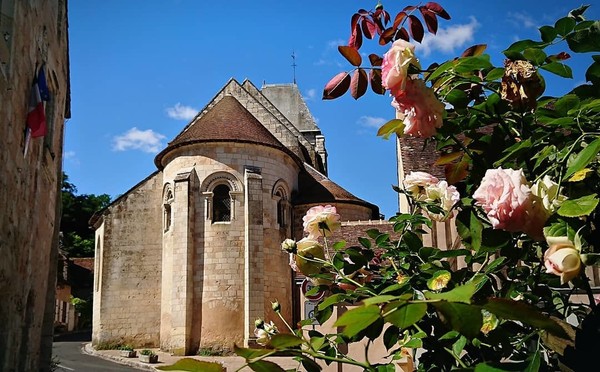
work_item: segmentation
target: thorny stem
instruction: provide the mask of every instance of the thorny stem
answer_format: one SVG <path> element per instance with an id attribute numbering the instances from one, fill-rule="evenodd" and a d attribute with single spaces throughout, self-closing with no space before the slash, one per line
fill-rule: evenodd
<path id="1" fill-rule="evenodd" d="M 328 261 L 330 259 L 330 255 L 329 250 L 327 239 L 325 233 L 325 229 L 322 229 L 322 233 L 324 241 L 325 251 L 325 256 Z"/>
<path id="2" fill-rule="evenodd" d="M 444 347 L 444 351 L 445 350 L 453 356 L 454 358 L 462 368 L 467 368 L 467 367 L 462 361 L 453 351 L 446 347 Z"/>
<path id="3" fill-rule="evenodd" d="M 365 347 L 364 354 L 365 360 L 365 364 L 366 362 L 367 366 L 371 367 L 371 365 L 369 361 L 368 355 L 370 344 L 371 346 L 372 341 L 369 339 Z"/>
<path id="4" fill-rule="evenodd" d="M 279 317 L 283 322 L 286 326 L 290 332 L 294 333 L 294 329 L 292 329 L 292 328 L 281 314 L 278 310 L 277 314 Z"/>
<path id="5" fill-rule="evenodd" d="M 247 364 L 262 360 L 276 353 L 276 350 L 273 350 L 273 351 L 260 356 L 256 358 L 252 359 L 252 362 L 248 362 L 248 360 L 245 362 L 247 363 L 241 366 L 237 369 L 234 371 L 237 372 L 242 371 L 247 365 Z"/>
<path id="6" fill-rule="evenodd" d="M 488 262 L 489 258 L 489 252 L 486 252 L 485 262 L 484 260 L 484 262 L 474 274 L 474 276 L 480 273 L 481 271 L 485 266 Z"/>
<path id="7" fill-rule="evenodd" d="M 535 336 L 538 332 L 539 331 L 535 330 L 534 331 L 530 333 L 522 339 L 515 345 L 515 349 L 520 349 L 522 345 L 526 343 L 531 337 Z"/>
<path id="8" fill-rule="evenodd" d="M 590 301 L 590 306 L 593 312 L 595 310 L 597 306 L 596 301 L 594 297 L 588 280 L 586 275 L 584 271 L 582 269 L 580 276 L 581 276 L 581 280 L 584 284 L 583 283 L 584 290 L 585 290 L 588 297 L 589 303 Z"/>
<path id="9" fill-rule="evenodd" d="M 301 257 L 304 259 L 311 262 L 321 263 L 334 269 L 337 274 L 344 279 L 357 286 L 363 288 L 367 289 L 370 294 L 375 295 L 377 294 L 364 285 L 354 280 L 335 267 L 332 263 L 327 260 L 323 260 L 318 258 L 313 258 Z"/>
<path id="10" fill-rule="evenodd" d="M 574 150 L 576 145 L 584 138 L 586 134 L 582 133 L 574 142 L 570 147 L 568 151 L 565 155 L 561 162 L 565 165 L 561 168 L 559 175 L 558 184 L 562 184 L 562 183 L 564 172 L 563 172 L 566 165 L 566 163 L 569 158 L 571 154 Z"/>
<path id="11" fill-rule="evenodd" d="M 453 134 L 451 134 L 450 137 L 469 157 L 469 158 L 474 159 L 473 153 Z"/>

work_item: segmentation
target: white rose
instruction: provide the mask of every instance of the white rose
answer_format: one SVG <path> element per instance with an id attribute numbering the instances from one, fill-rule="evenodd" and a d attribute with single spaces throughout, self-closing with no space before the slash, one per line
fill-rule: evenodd
<path id="1" fill-rule="evenodd" d="M 551 178 L 546 174 L 543 179 L 536 182 L 531 188 L 531 192 L 542 200 L 544 208 L 549 214 L 553 214 L 567 198 L 565 195 L 560 194 L 561 189 L 557 183 L 551 180 Z"/>

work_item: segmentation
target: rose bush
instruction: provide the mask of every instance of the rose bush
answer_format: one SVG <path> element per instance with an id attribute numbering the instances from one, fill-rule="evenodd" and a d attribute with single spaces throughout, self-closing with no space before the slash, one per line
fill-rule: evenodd
<path id="1" fill-rule="evenodd" d="M 457 58 L 422 69 L 418 60 L 418 42 L 422 42 L 425 30 L 436 33 L 439 19 L 451 19 L 440 4 L 432 2 L 403 8 L 394 18 L 379 3 L 373 11 L 360 10 L 351 18 L 352 33 L 348 45 L 338 50 L 353 65 L 354 73 L 340 73 L 324 86 L 324 99 L 338 98 L 347 91 L 358 99 L 370 84 L 375 94 L 391 93 L 397 117 L 382 126 L 377 134 L 388 139 L 391 135 L 420 137 L 435 145 L 437 161 L 446 174 L 443 180 L 423 172 L 410 172 L 395 190 L 406 195 L 411 210 L 391 217 L 392 231 L 367 230 L 357 246 L 331 241 L 331 233 L 340 227 L 340 217 L 333 206 L 314 207 L 302 218 L 307 237 L 298 242 L 285 241 L 281 248 L 290 253 L 292 266 L 329 294 L 316 308 L 315 317 L 289 327 L 289 334 L 258 333 L 257 337 L 270 343 L 266 350 L 237 348 L 254 371 L 282 371 L 264 357 L 282 352 L 295 357 L 306 371 L 318 371 L 331 362 L 348 364 L 369 372 L 393 371 L 398 360 L 409 355 L 419 371 L 588 370 L 595 362 L 600 311 L 585 268 L 600 264 L 600 214 L 598 210 L 600 187 L 600 56 L 592 55 L 584 82 L 562 96 L 545 96 L 545 73 L 571 79 L 570 53 L 600 53 L 600 20 L 585 20 L 586 5 L 574 10 L 554 23 L 540 27 L 540 40 L 518 40 L 503 51 L 505 62 L 494 67 L 484 45 L 473 45 Z M 378 38 L 381 45 L 394 43 L 383 57 L 369 55 L 370 67 L 361 66 L 362 39 Z M 427 246 L 422 236 L 443 226 L 457 227 L 451 245 Z M 323 333 L 312 327 L 314 321 L 324 324 L 339 306 L 348 309 L 334 321 L 338 333 Z M 387 349 L 387 356 L 370 361 L 369 348 L 377 341 Z M 366 350 L 359 355 L 343 352 L 359 345 Z"/>

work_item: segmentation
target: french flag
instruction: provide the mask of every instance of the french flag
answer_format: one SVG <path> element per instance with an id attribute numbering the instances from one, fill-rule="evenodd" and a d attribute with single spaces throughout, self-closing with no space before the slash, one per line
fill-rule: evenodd
<path id="1" fill-rule="evenodd" d="M 47 84 L 45 79 L 44 66 L 42 66 L 39 71 L 38 75 L 35 79 L 31 88 L 28 111 L 26 121 L 29 133 L 32 138 L 41 137 L 47 135 L 47 127 L 45 113 L 44 103 L 42 99 L 42 92 L 44 95 L 45 100 L 49 100 L 49 93 L 47 88 Z"/>

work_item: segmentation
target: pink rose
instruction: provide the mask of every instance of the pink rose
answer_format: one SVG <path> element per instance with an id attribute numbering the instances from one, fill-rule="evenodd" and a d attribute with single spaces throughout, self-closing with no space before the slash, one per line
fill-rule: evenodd
<path id="1" fill-rule="evenodd" d="M 516 170 L 499 168 L 487 170 L 479 188 L 474 192 L 473 197 L 476 201 L 476 205 L 482 206 L 494 229 L 502 229 L 513 232 L 523 232 L 540 241 L 543 237 L 542 230 L 548 216 L 541 199 L 532 193 L 522 170 Z"/>
<path id="2" fill-rule="evenodd" d="M 561 280 L 561 285 L 571 280 L 577 276 L 581 269 L 581 260 L 579 251 L 571 241 L 566 237 L 547 237 L 547 241 L 549 245 L 549 249 L 544 254 L 544 263 L 546 268 L 546 272 L 560 276 Z"/>
<path id="3" fill-rule="evenodd" d="M 316 206 L 309 209 L 303 219 L 303 223 L 304 231 L 308 233 L 310 239 L 315 239 L 319 236 L 323 236 L 327 237 L 331 236 L 332 232 L 340 228 L 341 224 L 339 221 L 341 216 L 337 212 L 335 207 L 330 205 L 325 206 Z"/>
<path id="4" fill-rule="evenodd" d="M 413 197 L 419 199 L 418 194 L 425 189 L 425 187 L 436 184 L 440 181 L 438 178 L 430 174 L 425 172 L 415 171 L 411 171 L 404 179 L 403 183 L 406 190 L 411 193 Z"/>
<path id="5" fill-rule="evenodd" d="M 394 97 L 392 104 L 396 109 L 398 114 L 399 119 L 403 120 L 405 126 L 404 133 L 415 137 L 427 138 L 433 136 L 436 132 L 436 128 L 440 128 L 442 124 L 445 107 L 437 98 L 432 89 L 426 86 L 423 80 L 407 80 L 404 90 L 394 88 L 390 91 Z"/>
<path id="6" fill-rule="evenodd" d="M 414 54 L 415 46 L 409 42 L 399 39 L 392 44 L 392 46 L 388 52 L 384 54 L 382 65 L 382 84 L 385 89 L 397 88 L 403 90 L 407 79 L 409 65 L 413 65 L 420 69 L 421 67 L 418 60 Z"/>

